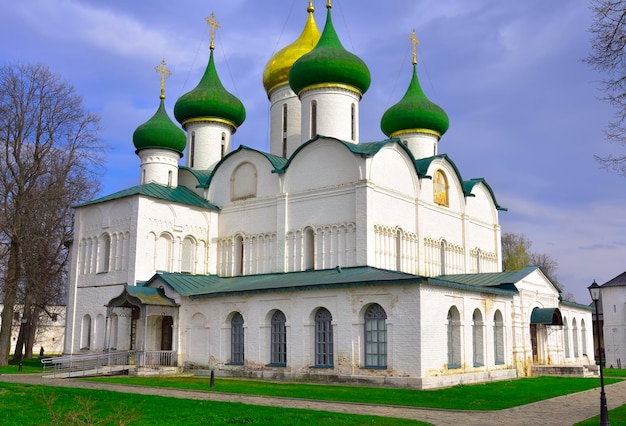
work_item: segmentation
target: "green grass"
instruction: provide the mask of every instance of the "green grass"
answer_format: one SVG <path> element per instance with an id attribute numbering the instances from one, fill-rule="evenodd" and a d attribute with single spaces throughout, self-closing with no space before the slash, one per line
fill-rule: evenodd
<path id="1" fill-rule="evenodd" d="M 608 415 L 610 423 L 613 425 L 626 425 L 626 404 L 609 411 Z M 599 415 L 592 418 L 586 420 L 582 422 L 576 423 L 575 426 L 597 426 L 600 422 L 600 417 Z M 600 402 L 598 398 L 598 412 L 600 409 Z"/>
<path id="2" fill-rule="evenodd" d="M 107 391 L 25 385 L 0 382 L 0 424 L 9 426 L 16 425 L 77 425 L 88 424 L 109 425 L 113 424 L 138 425 L 207 425 L 244 424 L 267 425 L 285 424 L 296 425 L 326 424 L 341 425 L 400 425 L 409 424 L 424 425 L 428 424 L 409 420 L 372 416 L 364 416 L 308 410 L 258 406 L 235 403 L 215 402 L 120 393 Z"/>
<path id="3" fill-rule="evenodd" d="M 30 373 L 39 373 L 43 371 L 43 366 L 38 358 L 33 358 L 31 359 L 24 359 L 22 363 L 22 369 L 21 373 L 27 374 Z M 16 374 L 20 373 L 19 368 L 19 363 L 14 363 L 11 359 L 8 366 L 0 366 L 0 374 Z"/>
<path id="4" fill-rule="evenodd" d="M 608 368 L 604 368 L 603 371 L 603 375 L 606 377 L 626 377 L 626 369 Z"/>
<path id="5" fill-rule="evenodd" d="M 139 377 L 119 376 L 91 380 L 133 385 L 154 386 L 228 393 L 261 395 L 322 400 L 409 406 L 414 407 L 466 410 L 500 410 L 555 397 L 599 387 L 599 380 L 595 378 L 538 377 L 471 385 L 461 385 L 449 388 L 434 390 L 418 390 L 393 388 L 287 383 L 220 378 L 215 378 L 215 387 L 210 389 L 210 378 L 196 377 Z M 615 383 L 620 379 L 605 379 L 606 384 Z"/>

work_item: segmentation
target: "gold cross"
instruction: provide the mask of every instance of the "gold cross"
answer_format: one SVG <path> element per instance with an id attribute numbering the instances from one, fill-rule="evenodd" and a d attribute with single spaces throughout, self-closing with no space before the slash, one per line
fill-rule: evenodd
<path id="1" fill-rule="evenodd" d="M 215 20 L 215 16 L 214 12 L 212 12 L 210 17 L 205 18 L 205 20 L 210 26 L 210 50 L 214 50 L 215 46 L 214 44 L 215 38 L 215 34 L 216 30 L 220 27 L 219 23 Z"/>
<path id="2" fill-rule="evenodd" d="M 409 36 L 410 39 L 412 43 L 413 56 L 412 63 L 414 65 L 418 64 L 417 63 L 417 46 L 419 42 L 416 37 L 416 32 L 414 28 L 412 32 Z"/>
<path id="3" fill-rule="evenodd" d="M 165 80 L 166 76 L 171 76 L 171 71 L 169 71 L 166 67 L 166 63 L 164 59 L 163 59 L 160 64 L 155 67 L 155 70 L 161 74 L 161 80 L 160 84 L 161 86 L 161 90 L 160 99 L 165 99 Z"/>
<path id="4" fill-rule="evenodd" d="M 326 8 L 329 9 L 333 8 L 332 7 L 331 0 L 327 0 L 327 4 Z"/>

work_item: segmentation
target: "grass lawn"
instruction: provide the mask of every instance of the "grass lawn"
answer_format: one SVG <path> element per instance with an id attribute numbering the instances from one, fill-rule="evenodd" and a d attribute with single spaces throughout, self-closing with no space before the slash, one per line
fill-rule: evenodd
<path id="1" fill-rule="evenodd" d="M 337 425 L 402 425 L 407 424 L 428 425 L 424 423 L 407 420 L 373 416 L 364 416 L 308 410 L 258 406 L 232 403 L 193 400 L 131 394 L 122 394 L 115 392 L 4 383 L 0 383 L 0 424 L 9 426 L 16 425 L 157 425 L 211 425 L 240 424 L 275 425 L 279 424 L 300 425 L 330 424 Z"/>
<path id="2" fill-rule="evenodd" d="M 156 386 L 230 393 L 262 395 L 322 400 L 409 406 L 414 407 L 466 410 L 500 410 L 598 387 L 600 381 L 596 378 L 537 377 L 472 385 L 461 385 L 443 389 L 431 390 L 418 390 L 395 388 L 291 383 L 282 383 L 224 378 L 215 378 L 215 388 L 210 388 L 210 381 L 208 377 L 150 377 L 118 376 L 104 378 L 86 379 L 114 383 L 148 386 Z M 605 384 L 616 383 L 620 379 L 605 379 Z"/>
<path id="3" fill-rule="evenodd" d="M 22 363 L 22 373 L 39 373 L 43 371 L 43 366 L 38 358 L 34 358 L 30 359 L 24 359 Z M 0 366 L 0 374 L 15 374 L 19 373 L 19 366 L 17 363 L 13 363 L 11 359 L 8 366 Z"/>

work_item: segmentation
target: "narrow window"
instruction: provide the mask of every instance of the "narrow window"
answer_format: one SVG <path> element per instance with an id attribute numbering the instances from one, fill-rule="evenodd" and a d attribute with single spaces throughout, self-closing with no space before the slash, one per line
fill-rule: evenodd
<path id="1" fill-rule="evenodd" d="M 111 237 L 107 234 L 102 235 L 101 243 L 102 245 L 100 255 L 100 266 L 98 272 L 103 273 L 109 272 L 110 268 L 111 246 Z"/>
<path id="2" fill-rule="evenodd" d="M 82 323 L 82 328 L 81 339 L 80 350 L 89 350 L 91 343 L 91 318 L 89 314 L 85 314 L 83 318 Z"/>
<path id="3" fill-rule="evenodd" d="M 243 275 L 244 271 L 244 249 L 243 236 L 239 235 L 235 237 L 235 267 L 234 274 L 239 276 Z"/>
<path id="4" fill-rule="evenodd" d="M 311 100 L 310 122 L 310 137 L 311 139 L 317 135 L 317 103 L 314 99 L 312 102 Z"/>
<path id="5" fill-rule="evenodd" d="M 578 330 L 577 326 L 576 319 L 572 319 L 572 330 L 573 350 L 573 354 L 575 358 L 579 356 L 578 334 Z"/>
<path id="6" fill-rule="evenodd" d="M 326 308 L 318 308 L 315 318 L 315 363 L 317 366 L 328 367 L 332 367 L 334 363 L 333 356 L 333 342 L 332 315 Z"/>
<path id="7" fill-rule="evenodd" d="M 270 346 L 271 350 L 270 359 L 271 364 L 279 366 L 285 366 L 287 358 L 286 325 L 286 318 L 283 312 L 279 311 L 276 311 L 271 318 L 271 331 Z"/>
<path id="8" fill-rule="evenodd" d="M 285 159 L 287 156 L 287 122 L 287 114 L 288 110 L 287 108 L 287 104 L 283 104 L 282 128 L 282 155 Z"/>
<path id="9" fill-rule="evenodd" d="M 173 174 L 171 170 L 169 171 L 168 172 L 168 187 L 171 187 L 172 185 Z"/>
<path id="10" fill-rule="evenodd" d="M 494 359 L 496 365 L 501 365 L 505 363 L 504 354 L 504 328 L 503 317 L 500 311 L 496 310 L 494 317 Z"/>
<path id="11" fill-rule="evenodd" d="M 569 333 L 569 329 L 568 325 L 567 320 L 566 318 L 563 318 L 563 326 L 564 346 L 564 350 L 565 358 L 569 358 L 570 356 L 570 350 Z"/>
<path id="12" fill-rule="evenodd" d="M 141 182 L 140 182 L 142 185 L 146 183 L 146 170 L 144 169 L 142 169 L 141 176 Z"/>
<path id="13" fill-rule="evenodd" d="M 582 350 L 583 356 L 587 355 L 587 334 L 585 322 L 584 320 L 581 320 L 581 330 L 582 346 Z"/>
<path id="14" fill-rule="evenodd" d="M 399 228 L 396 233 L 395 249 L 396 251 L 396 270 L 398 271 L 402 271 L 402 255 L 403 257 L 402 248 L 402 232 Z"/>
<path id="15" fill-rule="evenodd" d="M 449 311 L 447 316 L 448 324 L 448 368 L 450 369 L 461 368 L 461 337 L 460 314 L 456 307 L 452 306 Z"/>
<path id="16" fill-rule="evenodd" d="M 354 141 L 356 140 L 356 108 L 355 103 L 351 104 L 351 140 Z"/>
<path id="17" fill-rule="evenodd" d="M 221 135 L 221 154 L 220 158 L 223 158 L 225 154 L 226 144 L 226 134 L 223 132 Z"/>
<path id="18" fill-rule="evenodd" d="M 440 252 L 440 271 L 441 275 L 445 275 L 446 273 L 446 266 L 447 268 L 446 262 L 447 242 L 444 240 L 441 241 Z"/>
<path id="19" fill-rule="evenodd" d="M 189 156 L 190 156 L 189 160 L 189 164 L 190 168 L 194 168 L 195 152 L 195 131 L 191 133 L 191 138 L 189 152 Z"/>
<path id="20" fill-rule="evenodd" d="M 365 312 L 364 318 L 365 322 L 365 328 L 364 332 L 365 336 L 365 367 L 387 367 L 387 337 L 386 322 L 387 316 L 385 311 L 379 304 L 372 304 Z"/>
<path id="21" fill-rule="evenodd" d="M 474 356 L 473 363 L 474 367 L 479 367 L 484 366 L 483 345 L 483 326 L 482 315 L 480 311 L 476 309 L 473 314 L 473 352 Z"/>
<path id="22" fill-rule="evenodd" d="M 182 248 L 181 271 L 183 273 L 192 274 L 195 257 L 194 250 L 195 246 L 194 242 L 191 238 L 187 237 L 183 240 Z"/>
<path id="23" fill-rule="evenodd" d="M 244 361 L 244 319 L 240 313 L 235 313 L 232 318 L 231 323 L 231 363 L 236 364 L 243 365 Z"/>
<path id="24" fill-rule="evenodd" d="M 314 233 L 311 228 L 307 228 L 304 233 L 304 270 L 310 270 L 315 268 L 314 259 L 315 255 L 314 250 L 314 241 L 315 243 Z"/>

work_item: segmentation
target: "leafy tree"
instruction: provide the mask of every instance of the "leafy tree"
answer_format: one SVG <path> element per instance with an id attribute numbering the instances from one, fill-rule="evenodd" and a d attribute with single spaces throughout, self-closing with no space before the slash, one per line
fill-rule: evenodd
<path id="1" fill-rule="evenodd" d="M 0 247 L 5 256 L 0 259 L 0 270 L 3 274 L 2 293 L 4 308 L 1 315 L 0 338 L 0 365 L 7 365 L 10 348 L 12 323 L 15 306 L 19 304 L 23 306 L 19 343 L 16 348 L 16 357 L 21 356 L 24 344 L 33 340 L 38 314 L 47 312 L 49 305 L 64 302 L 63 286 L 68 254 L 63 248 L 70 237 L 73 217 L 70 206 L 94 196 L 99 189 L 98 173 L 105 147 L 99 143 L 99 117 L 85 109 L 81 98 L 72 86 L 41 64 L 8 64 L 0 67 Z"/>
<path id="2" fill-rule="evenodd" d="M 563 291 L 563 285 L 559 282 L 557 277 L 558 263 L 550 254 L 531 252 L 532 242 L 523 235 L 512 233 L 504 233 L 501 238 L 502 244 L 502 259 L 504 271 L 512 271 L 519 270 L 529 265 L 539 266 L 548 279 L 560 290 Z M 569 300 L 573 300 L 573 294 L 564 292 L 563 297 Z"/>
<path id="3" fill-rule="evenodd" d="M 603 100 L 615 107 L 615 115 L 614 120 L 610 121 L 605 132 L 608 140 L 626 145 L 626 53 L 624 49 L 626 45 L 626 0 L 591 0 L 590 6 L 593 13 L 593 19 L 590 29 L 592 36 L 592 51 L 584 60 L 595 69 L 603 73 L 605 77 L 601 82 L 601 87 L 604 93 Z M 610 155 L 606 157 L 595 156 L 605 166 L 614 169 L 626 177 L 626 153 L 621 155 Z"/>

